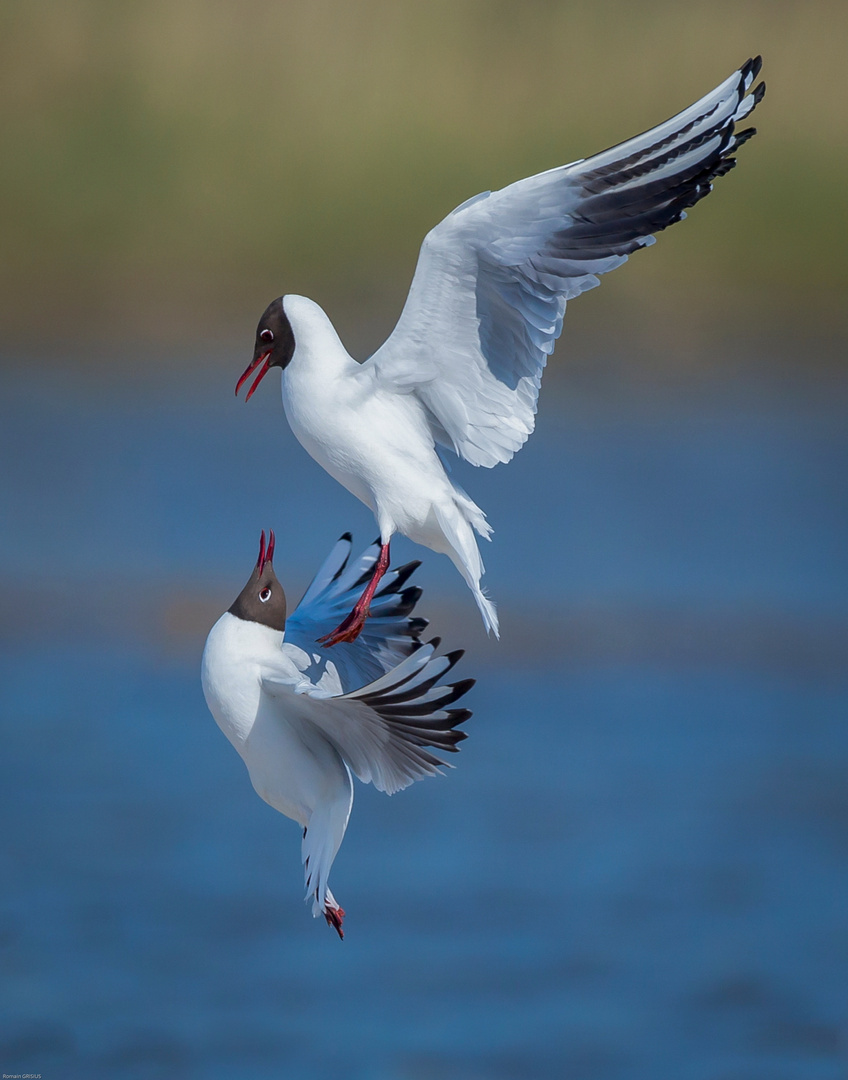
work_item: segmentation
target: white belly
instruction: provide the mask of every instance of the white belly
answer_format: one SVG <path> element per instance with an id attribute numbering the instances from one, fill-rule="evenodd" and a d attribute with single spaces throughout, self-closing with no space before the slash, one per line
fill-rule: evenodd
<path id="1" fill-rule="evenodd" d="M 317 806 L 349 799 L 350 782 L 347 770 L 337 751 L 315 729 L 291 722 L 279 712 L 277 702 L 269 701 L 262 704 L 242 756 L 247 766 L 253 787 L 263 800 L 280 812 L 305 827 Z"/>
<path id="2" fill-rule="evenodd" d="M 283 378 L 283 402 L 288 422 L 301 445 L 330 475 L 374 512 L 383 535 L 398 531 L 429 547 L 435 547 L 440 535 L 433 516 L 433 503 L 452 504 L 454 490 L 437 455 L 421 406 L 413 396 L 375 392 L 348 379 L 329 384 L 319 396 L 313 387 L 304 387 L 303 380 L 287 379 L 288 368 Z"/>
<path id="3" fill-rule="evenodd" d="M 280 652 L 282 634 L 255 623 L 246 622 L 226 612 L 210 631 L 203 655 L 201 677 L 207 704 L 216 722 L 245 762 L 254 788 L 261 797 L 278 811 L 305 826 L 318 804 L 349 799 L 350 782 L 348 772 L 338 753 L 317 730 L 298 715 L 297 698 L 290 702 L 269 696 L 261 687 L 262 657 L 266 651 L 272 658 L 277 672 L 287 659 Z M 291 663 L 291 675 L 294 682 L 300 677 L 297 668 Z"/>

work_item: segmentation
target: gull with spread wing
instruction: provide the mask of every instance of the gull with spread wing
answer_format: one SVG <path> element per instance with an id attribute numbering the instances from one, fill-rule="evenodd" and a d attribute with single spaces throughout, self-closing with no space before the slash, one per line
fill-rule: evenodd
<path id="1" fill-rule="evenodd" d="M 288 617 L 285 593 L 273 570 L 274 533 L 266 549 L 263 531 L 257 564 L 240 595 L 209 633 L 202 660 L 202 684 L 207 704 L 216 722 L 243 759 L 259 797 L 303 827 L 302 854 L 308 899 L 315 917 L 321 913 L 342 938 L 344 913 L 328 887 L 328 875 L 345 833 L 353 801 L 352 774 L 389 795 L 426 776 L 437 775 L 446 764 L 430 750 L 453 753 L 466 735 L 458 727 L 472 714 L 466 709 L 449 707 L 474 684 L 473 678 L 446 685 L 442 682 L 463 654 L 461 650 L 437 656 L 438 638 L 424 645 L 419 639 L 428 621 L 411 615 L 422 590 L 405 582 L 420 563 L 414 562 L 386 574 L 373 599 L 368 625 L 356 641 L 338 645 L 331 655 L 314 640 L 334 625 L 371 578 L 381 545 L 377 542 L 351 562 L 349 533 L 338 541 L 294 612 Z"/>
<path id="2" fill-rule="evenodd" d="M 325 311 L 308 298 L 288 294 L 271 302 L 258 324 L 253 359 L 236 386 L 236 394 L 253 370 L 259 369 L 247 399 L 271 367 L 281 367 L 284 410 L 296 438 L 326 471 L 375 512 L 382 546 L 372 574 L 350 614 L 323 639 L 329 645 L 352 641 L 361 632 L 380 581 L 389 566 L 389 541 L 395 531 L 450 557 L 472 591 L 488 630 L 498 634 L 496 609 L 479 584 L 484 569 L 474 533 L 487 538 L 492 531 L 483 512 L 447 473 L 436 447 L 450 450 L 474 465 L 489 467 L 508 461 L 532 434 L 542 371 L 560 333 L 567 301 L 599 284 L 598 276 L 622 265 L 632 252 L 655 242 L 653 234 L 686 217 L 685 210 L 710 192 L 713 181 L 736 165 L 735 152 L 755 131 L 735 129 L 764 96 L 763 82 L 751 89 L 762 65 L 759 56 L 744 65 L 705 97 L 664 123 L 599 154 L 476 196 L 455 209 L 425 237 L 406 303 L 393 333 L 369 360 L 360 365 L 347 353 Z"/>

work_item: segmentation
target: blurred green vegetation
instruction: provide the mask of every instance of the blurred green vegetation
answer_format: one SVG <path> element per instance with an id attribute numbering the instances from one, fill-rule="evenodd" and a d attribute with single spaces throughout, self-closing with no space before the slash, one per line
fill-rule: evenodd
<path id="1" fill-rule="evenodd" d="M 245 350 L 263 305 L 280 292 L 305 292 L 323 303 L 361 351 L 375 345 L 400 311 L 422 236 L 455 205 L 474 194 L 601 149 L 665 119 L 710 89 L 750 55 L 763 52 L 768 93 L 755 118 L 761 134 L 740 153 L 740 165 L 687 220 L 607 280 L 590 315 L 597 325 L 623 324 L 664 346 L 682 335 L 710 334 L 714 321 L 842 340 L 845 331 L 846 243 L 845 179 L 848 162 L 848 4 L 821 0 L 805 4 L 780 0 L 725 2 L 485 0 L 308 0 L 6 0 L 0 7 L 0 204 L 0 344 L 40 348 L 71 340 L 83 345 L 151 340 L 203 349 L 208 341 L 241 340 Z"/>

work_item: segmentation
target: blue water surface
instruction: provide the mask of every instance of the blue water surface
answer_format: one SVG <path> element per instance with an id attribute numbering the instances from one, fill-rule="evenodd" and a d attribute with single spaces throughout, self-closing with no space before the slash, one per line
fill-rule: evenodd
<path id="1" fill-rule="evenodd" d="M 526 1080 L 836 1080 L 846 1074 L 848 711 L 844 388 L 770 384 L 766 395 L 744 384 L 613 394 L 552 391 L 544 401 L 538 433 L 508 468 L 457 471 L 497 527 L 486 576 L 504 617 L 501 644 L 486 643 L 469 595 L 446 561 L 423 552 L 424 610 L 467 655 L 458 671 L 478 677 L 458 769 L 389 798 L 359 784 L 350 827 L 333 871 L 333 889 L 348 913 L 343 944 L 302 902 L 298 828 L 256 798 L 242 765 L 205 710 L 197 673 L 207 618 L 228 604 L 249 573 L 260 527 L 278 530 L 278 571 L 301 585 L 341 530 L 372 540 L 371 517 L 309 461 L 285 429 L 275 393 L 235 404 L 229 384 L 164 372 L 160 380 L 105 380 L 95 371 L 31 382 L 4 375 L 2 503 L 8 511 L 0 542 L 5 608 L 0 683 L 2 844 L 0 1065 L 3 1072 L 40 1072 L 44 1077 Z M 399 543 L 398 558 L 421 553 Z"/>

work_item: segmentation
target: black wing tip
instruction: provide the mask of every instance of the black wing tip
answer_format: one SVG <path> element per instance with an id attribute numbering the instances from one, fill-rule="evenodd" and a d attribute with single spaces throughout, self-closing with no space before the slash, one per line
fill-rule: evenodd
<path id="1" fill-rule="evenodd" d="M 739 96 L 741 101 L 746 94 L 748 88 L 760 73 L 763 65 L 762 55 L 758 55 L 749 60 L 740 68 L 741 84 Z M 766 90 L 766 83 L 762 80 L 751 92 L 753 99 L 752 109 L 762 101 Z"/>
<path id="2" fill-rule="evenodd" d="M 732 152 L 736 152 L 740 146 L 744 145 L 748 140 L 754 137 L 757 133 L 757 127 L 750 127 L 738 132 L 734 132 L 734 142 L 732 148 Z"/>
<path id="3" fill-rule="evenodd" d="M 451 728 L 455 727 L 466 722 L 473 714 L 471 710 L 466 708 L 448 710 L 448 717 Z M 458 732 L 458 734 L 464 738 L 468 737 L 468 732 Z"/>
<path id="4" fill-rule="evenodd" d="M 581 223 L 566 230 L 570 242 L 578 234 L 581 240 L 580 251 L 571 251 L 569 257 L 576 260 L 597 256 L 599 246 L 609 254 L 626 255 L 644 245 L 644 235 L 658 233 L 681 219 L 681 209 L 693 206 L 712 190 L 712 181 L 730 171 L 735 164 L 732 154 L 757 132 L 753 127 L 737 134 L 734 130 L 735 121 L 731 117 L 709 132 L 710 136 L 723 132 L 721 143 L 704 162 L 672 175 L 666 183 L 650 178 L 657 167 L 704 141 L 703 133 L 696 141 L 671 146 L 664 159 L 652 153 L 660 144 L 642 151 L 625 161 L 615 161 L 587 173 L 583 194 L 589 197 L 583 206 Z M 621 199 L 621 192 L 614 189 L 640 178 L 643 183 L 634 185 L 632 194 L 641 194 L 642 202 L 629 196 L 626 200 L 628 227 L 621 235 L 609 235 L 604 226 L 612 211 L 618 208 L 619 212 L 612 219 L 621 233 L 621 206 L 611 205 Z M 738 69 L 737 102 L 741 105 L 763 64 L 761 54 L 749 59 Z M 762 81 L 751 90 L 752 101 L 745 115 L 750 114 L 765 95 L 766 83 Z"/>
<path id="5" fill-rule="evenodd" d="M 456 700 L 468 692 L 475 685 L 477 680 L 474 678 L 468 678 L 451 685 L 451 689 L 455 691 L 454 700 Z"/>
<path id="6" fill-rule="evenodd" d="M 739 69 L 740 73 L 745 78 L 749 77 L 753 80 L 759 73 L 763 64 L 763 56 L 759 54 L 754 57 L 748 59 Z"/>
<path id="7" fill-rule="evenodd" d="M 459 649 L 443 655 L 449 661 L 449 665 L 446 670 L 445 674 L 453 668 L 464 655 L 466 651 L 463 649 Z"/>
<path id="8" fill-rule="evenodd" d="M 441 637 L 437 636 L 425 644 L 429 645 L 433 647 L 434 652 L 437 650 L 441 643 Z"/>
<path id="9" fill-rule="evenodd" d="M 421 598 L 423 591 L 419 586 L 410 586 L 398 594 L 391 592 L 375 595 L 370 611 L 372 617 L 380 619 L 405 617 L 409 615 Z"/>
<path id="10" fill-rule="evenodd" d="M 421 560 L 414 560 L 400 567 L 393 571 L 392 579 L 375 594 L 375 599 L 384 596 L 400 591 L 411 576 L 421 565 Z"/>
<path id="11" fill-rule="evenodd" d="M 332 581 L 334 582 L 339 580 L 346 569 L 348 564 L 352 547 L 352 535 L 349 533 L 344 533 L 337 542 L 346 542 L 348 545 L 348 549 L 339 567 L 333 576 Z"/>
<path id="12" fill-rule="evenodd" d="M 393 617 L 406 617 L 410 615 L 423 594 L 423 590 L 418 586 L 411 586 L 399 594 L 398 601 L 394 606 L 391 613 Z"/>
<path id="13" fill-rule="evenodd" d="M 445 693 L 440 697 L 438 701 L 430 702 L 429 707 L 435 711 L 443 710 L 449 705 L 458 700 L 468 692 L 475 684 L 476 680 L 472 678 L 458 681 L 457 683 L 449 684 L 444 687 Z"/>
<path id="14" fill-rule="evenodd" d="M 732 157 L 721 160 L 709 174 L 708 182 L 727 174 L 727 173 L 737 166 L 737 159 Z"/>
<path id="15" fill-rule="evenodd" d="M 440 684 L 438 698 L 425 701 L 420 699 L 438 685 L 464 654 L 464 650 L 456 650 L 437 659 L 447 662 L 447 666 L 435 674 L 430 674 L 410 688 L 405 685 L 414 677 L 409 676 L 397 684 L 379 693 L 363 695 L 363 699 L 385 715 L 390 715 L 396 718 L 416 716 L 425 717 L 429 714 L 442 711 L 449 705 L 466 694 L 476 683 L 475 678 L 466 678 L 452 684 Z M 426 671 L 431 661 L 428 660 L 422 670 Z M 438 727 L 444 726 L 439 722 Z"/>
<path id="16" fill-rule="evenodd" d="M 394 590 L 396 591 L 402 588 L 411 576 L 421 565 L 421 560 L 414 560 L 399 567 L 395 572 L 395 579 L 392 584 Z"/>
<path id="17" fill-rule="evenodd" d="M 441 752 L 458 753 L 461 748 L 456 744 L 461 742 L 468 738 L 468 733 L 461 730 L 456 730 L 449 733 L 451 737 L 449 741 L 448 740 L 440 741 L 436 748 Z"/>

